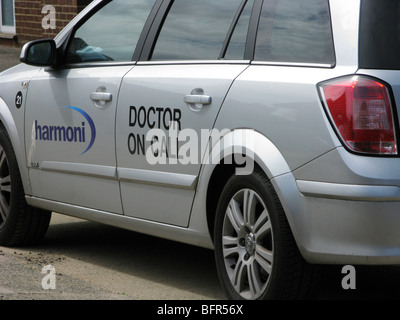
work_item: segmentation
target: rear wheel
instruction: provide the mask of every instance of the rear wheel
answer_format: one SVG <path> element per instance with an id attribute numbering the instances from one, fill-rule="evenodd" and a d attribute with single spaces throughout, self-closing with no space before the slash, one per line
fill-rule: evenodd
<path id="1" fill-rule="evenodd" d="M 51 217 L 51 212 L 45 211 L 35 208 L 30 207 L 26 202 L 25 195 L 14 150 L 13 149 L 8 135 L 4 127 L 0 125 L 0 245 L 7 246 L 16 246 L 32 244 L 42 239 L 47 231 Z"/>
<path id="2" fill-rule="evenodd" d="M 249 176 L 234 176 L 229 179 L 221 195 L 217 211 L 214 236 L 216 264 L 220 280 L 228 299 L 246 299 L 250 300 L 263 299 L 285 299 L 308 298 L 316 287 L 313 282 L 314 272 L 314 266 L 307 264 L 299 252 L 280 202 L 270 182 L 261 170 L 257 169 Z"/>

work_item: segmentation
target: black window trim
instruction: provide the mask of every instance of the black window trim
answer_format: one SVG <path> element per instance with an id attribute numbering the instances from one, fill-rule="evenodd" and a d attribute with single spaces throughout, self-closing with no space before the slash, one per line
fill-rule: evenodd
<path id="1" fill-rule="evenodd" d="M 236 27 L 245 7 L 248 2 L 248 0 L 242 0 L 242 1 L 232 21 L 226 37 L 223 44 L 218 60 L 222 60 L 225 56 L 229 45 Z"/>
<path id="2" fill-rule="evenodd" d="M 163 0 L 161 5 L 148 33 L 146 40 L 143 45 L 143 48 L 140 55 L 138 61 L 150 61 L 152 53 L 159 34 L 169 11 L 174 1 L 172 0 Z"/>
<path id="3" fill-rule="evenodd" d="M 255 0 L 250 20 L 246 43 L 244 58 L 245 60 L 249 60 L 251 61 L 254 59 L 255 49 L 257 34 L 258 27 L 264 0 Z"/>
<path id="4" fill-rule="evenodd" d="M 162 10 L 162 7 L 164 0 L 156 0 L 156 1 L 153 7 L 145 24 L 141 34 L 138 40 L 132 60 L 134 61 L 138 61 L 140 59 L 142 52 L 144 49 L 147 38 L 149 35 L 151 30 L 154 23 L 156 23 L 156 18 L 161 10 Z"/>

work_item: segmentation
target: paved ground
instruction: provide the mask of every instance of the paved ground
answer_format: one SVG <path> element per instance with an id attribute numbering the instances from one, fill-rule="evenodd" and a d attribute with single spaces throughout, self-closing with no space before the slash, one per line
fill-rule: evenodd
<path id="1" fill-rule="evenodd" d="M 67 299 L 82 300 L 119 300 L 123 299 L 138 300 L 198 300 L 223 299 L 224 297 L 217 278 L 212 251 L 193 247 L 81 220 L 60 215 L 54 213 L 46 239 L 38 246 L 23 248 L 8 248 L 0 247 L 0 300 L 63 300 Z M 42 274 L 42 268 L 51 264 L 55 270 L 56 289 L 45 290 L 42 286 L 43 278 L 51 273 Z"/>
<path id="2" fill-rule="evenodd" d="M 204 300 L 225 299 L 217 278 L 212 251 L 160 239 L 56 214 L 53 215 L 49 231 L 43 243 L 35 247 L 19 248 L 8 248 L 0 247 L 0 300 L 126 300 Z M 324 268 L 320 295 L 317 299 L 400 299 L 400 267 L 356 267 L 356 290 L 343 290 L 341 284 L 344 275 L 341 271 L 342 266 Z M 0 72 L 18 63 L 19 49 L 0 47 Z M 43 289 L 42 283 L 51 273 L 42 273 L 43 266 L 54 266 L 55 289 Z M 45 287 L 52 283 L 44 281 Z"/>
<path id="3" fill-rule="evenodd" d="M 19 57 L 21 49 L 19 48 L 12 48 L 0 46 L 0 72 L 15 65 L 19 63 Z"/>

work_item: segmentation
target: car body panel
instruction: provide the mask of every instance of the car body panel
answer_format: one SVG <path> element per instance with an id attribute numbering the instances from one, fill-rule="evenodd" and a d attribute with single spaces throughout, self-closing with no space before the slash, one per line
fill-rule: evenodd
<path id="1" fill-rule="evenodd" d="M 115 132 L 115 121 L 117 101 L 119 89 L 123 77 L 133 66 L 122 66 L 120 67 L 83 68 L 64 70 L 48 70 L 44 68 L 30 82 L 29 86 L 31 90 L 26 99 L 29 106 L 26 112 L 26 152 L 28 156 L 29 173 L 32 180 L 32 195 L 58 201 L 105 210 L 122 214 L 119 191 L 119 185 L 116 175 Z M 107 91 L 112 96 L 109 102 L 93 101 L 91 97 L 92 93 Z M 87 171 L 88 166 L 94 168 Z"/>
<path id="2" fill-rule="evenodd" d="M 229 89 L 234 80 L 247 66 L 242 64 L 233 65 L 223 64 L 180 64 L 176 62 L 172 64 L 138 65 L 124 78 L 120 93 L 117 118 L 117 141 L 116 145 L 119 177 L 121 181 L 121 193 L 125 215 L 187 227 L 196 184 L 202 160 L 201 150 L 196 152 L 201 136 L 207 144 L 210 129 L 212 129 L 218 113 Z M 201 90 L 204 95 L 212 97 L 210 103 L 205 105 L 199 105 L 198 109 L 185 101 L 185 97 L 195 90 Z M 147 152 L 151 153 L 152 139 L 151 130 L 160 130 L 161 137 L 158 141 L 163 144 L 155 164 L 150 161 Z M 146 172 L 146 177 L 155 176 L 152 180 L 140 178 L 140 172 Z M 184 152 L 182 147 L 194 144 L 194 149 Z M 170 119 L 176 121 L 176 132 L 170 124 Z M 182 159 L 188 153 L 191 159 Z M 182 166 L 182 161 L 188 162 Z M 189 178 L 189 184 L 185 181 Z"/>

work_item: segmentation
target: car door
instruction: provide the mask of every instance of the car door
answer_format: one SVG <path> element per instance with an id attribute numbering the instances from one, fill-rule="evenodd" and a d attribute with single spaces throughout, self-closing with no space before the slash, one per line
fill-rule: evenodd
<path id="1" fill-rule="evenodd" d="M 184 227 L 188 224 L 198 176 L 212 128 L 225 97 L 235 78 L 247 68 L 248 64 L 244 59 L 246 36 L 254 1 L 230 0 L 217 1 L 211 0 L 175 0 L 162 3 L 167 13 L 165 18 L 163 12 L 157 17 L 156 22 L 162 22 L 161 28 L 154 24 L 143 52 L 144 60 L 125 76 L 121 87 L 117 113 L 117 157 L 118 175 L 121 182 L 121 194 L 124 212 L 128 216 Z"/>
<path id="2" fill-rule="evenodd" d="M 41 198 L 122 214 L 119 184 L 116 173 L 115 132 L 115 120 L 118 95 L 122 79 L 134 66 L 132 59 L 143 29 L 156 0 L 119 0 L 100 2 L 84 19 L 77 22 L 69 37 L 69 41 L 63 54 L 64 60 L 63 66 L 59 68 L 42 68 L 30 82 L 26 103 L 27 107 L 25 120 L 26 136 L 26 148 L 33 195 Z"/>

